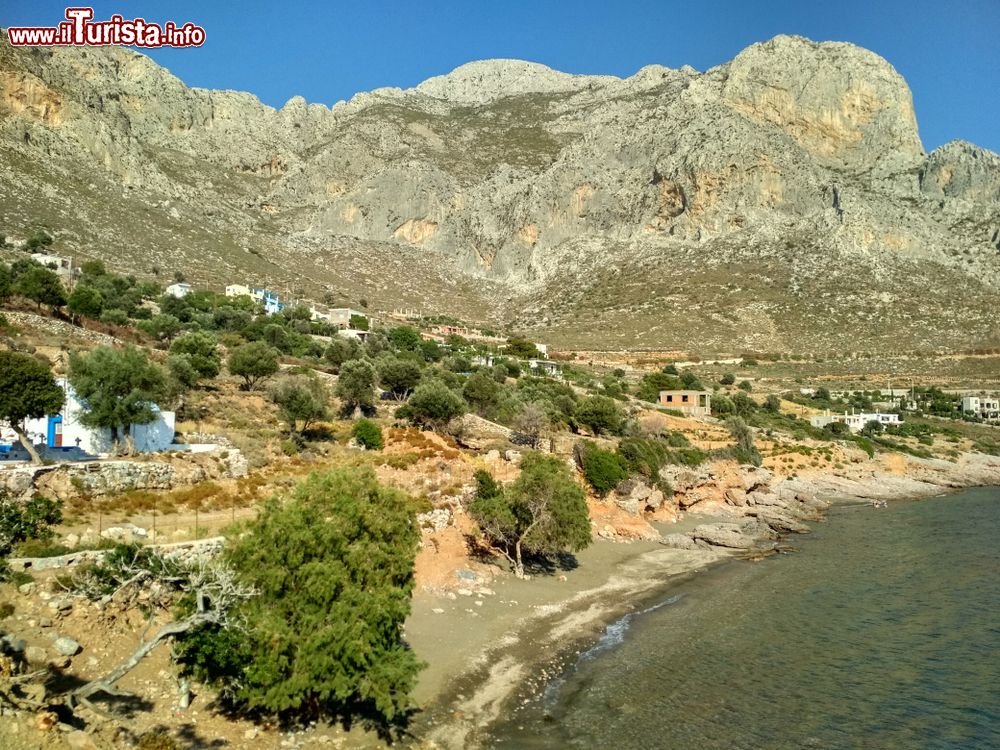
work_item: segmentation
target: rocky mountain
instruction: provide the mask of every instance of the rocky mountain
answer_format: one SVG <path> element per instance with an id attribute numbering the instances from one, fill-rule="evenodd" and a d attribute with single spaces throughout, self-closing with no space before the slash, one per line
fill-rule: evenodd
<path id="1" fill-rule="evenodd" d="M 1000 345 L 995 319 L 1000 284 L 1000 156 L 962 141 L 924 154 L 909 89 L 887 60 L 856 46 L 781 36 L 745 49 L 730 62 L 704 72 L 650 65 L 628 78 L 568 75 L 534 63 L 511 60 L 476 61 L 408 90 L 381 88 L 327 108 L 295 98 L 276 111 L 246 93 L 192 89 L 141 54 L 118 48 L 26 50 L 0 43 L 0 232 L 22 236 L 38 224 L 51 228 L 61 246 L 141 274 L 182 270 L 193 281 L 217 284 L 244 278 L 316 296 L 324 289 L 353 303 L 363 296 L 376 308 L 408 307 L 509 326 L 555 344 L 598 349 L 680 349 L 705 353 L 750 349 L 839 355 L 845 351 L 960 349 Z"/>

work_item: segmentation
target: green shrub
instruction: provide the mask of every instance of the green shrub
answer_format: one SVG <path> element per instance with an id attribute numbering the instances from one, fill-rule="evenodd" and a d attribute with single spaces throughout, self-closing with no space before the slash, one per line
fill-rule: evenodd
<path id="1" fill-rule="evenodd" d="M 224 559 L 244 583 L 253 586 L 260 594 L 239 606 L 240 629 L 224 630 L 208 625 L 183 638 L 178 647 L 179 659 L 187 673 L 221 688 L 223 702 L 238 712 L 294 721 L 363 716 L 377 720 L 383 730 L 405 717 L 420 664 L 402 637 L 402 627 L 410 611 L 414 561 L 420 537 L 412 505 L 401 491 L 380 484 L 371 469 L 346 467 L 309 476 L 284 502 L 272 498 L 240 537 L 225 549 Z"/>
<path id="2" fill-rule="evenodd" d="M 352 434 L 358 444 L 367 449 L 376 450 L 381 450 L 384 446 L 382 431 L 380 426 L 372 420 L 362 418 L 355 423 L 352 429 Z"/>
<path id="3" fill-rule="evenodd" d="M 584 476 L 586 480 L 598 495 L 605 496 L 628 476 L 628 465 L 624 457 L 617 453 L 600 448 L 588 441 L 584 441 L 581 448 L 578 452 L 582 465 Z"/>
<path id="4" fill-rule="evenodd" d="M 55 557 L 67 554 L 73 550 L 67 546 L 40 539 L 30 539 L 17 544 L 14 550 L 14 556 L 19 557 L 35 557 L 39 558 L 48 557 Z"/>
<path id="5" fill-rule="evenodd" d="M 667 461 L 667 444 L 660 440 L 640 438 L 626 438 L 619 442 L 618 451 L 631 471 L 652 480 L 658 479 L 660 469 Z"/>
<path id="6" fill-rule="evenodd" d="M 666 459 L 668 463 L 693 467 L 698 466 L 708 459 L 708 454 L 704 451 L 695 447 L 686 447 L 672 450 L 667 453 Z"/>
<path id="7" fill-rule="evenodd" d="M 870 458 L 874 458 L 875 452 L 875 445 L 870 439 L 860 436 L 854 436 L 853 440 L 861 449 L 865 451 Z"/>
<path id="8" fill-rule="evenodd" d="M 754 444 L 753 433 L 750 427 L 739 417 L 731 417 L 726 424 L 735 442 L 735 446 L 732 450 L 734 457 L 741 463 L 747 463 L 756 466 L 760 466 L 762 462 L 762 456 Z"/>
<path id="9" fill-rule="evenodd" d="M 100 321 L 104 323 L 113 325 L 124 326 L 130 322 L 127 314 L 124 310 L 118 309 L 105 309 L 100 316 Z"/>
<path id="10" fill-rule="evenodd" d="M 614 400 L 606 396 L 597 395 L 584 398 L 577 404 L 573 415 L 576 422 L 587 428 L 596 435 L 604 433 L 616 434 L 620 432 L 624 419 L 621 409 Z"/>
<path id="11" fill-rule="evenodd" d="M 62 519 L 61 504 L 57 501 L 37 495 L 23 503 L 16 500 L 6 491 L 0 491 L 0 557 L 6 557 L 15 547 L 29 541 L 48 541 L 54 536 L 50 526 L 60 523 Z"/>

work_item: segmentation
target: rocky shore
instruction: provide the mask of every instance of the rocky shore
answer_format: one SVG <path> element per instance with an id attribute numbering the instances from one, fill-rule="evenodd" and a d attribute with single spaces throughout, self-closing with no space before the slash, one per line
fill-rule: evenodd
<path id="1" fill-rule="evenodd" d="M 753 559 L 781 548 L 781 540 L 790 534 L 807 533 L 832 504 L 914 499 L 979 485 L 1000 485 L 1000 457 L 964 453 L 954 462 L 893 454 L 830 471 L 819 471 L 793 477 L 778 477 L 761 468 L 709 465 L 697 471 L 677 470 L 672 478 L 681 512 L 657 525 L 662 534 L 629 544 L 599 542 L 579 556 L 579 568 L 563 575 L 494 583 L 497 595 L 489 604 L 507 606 L 505 612 L 473 611 L 480 625 L 492 618 L 482 638 L 448 643 L 462 653 L 451 655 L 448 675 L 435 674 L 435 642 L 448 627 L 462 627 L 462 606 L 428 615 L 427 602 L 418 601 L 407 634 L 417 651 L 431 663 L 424 701 L 427 706 L 417 729 L 421 748 L 474 748 L 486 727 L 514 704 L 518 696 L 543 687 L 564 665 L 601 636 L 607 624 L 663 595 L 671 585 L 712 565 L 739 557 Z"/>

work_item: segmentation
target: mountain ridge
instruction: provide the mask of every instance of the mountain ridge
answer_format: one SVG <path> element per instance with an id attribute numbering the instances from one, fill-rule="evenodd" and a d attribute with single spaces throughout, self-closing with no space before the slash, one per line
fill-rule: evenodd
<path id="1" fill-rule="evenodd" d="M 278 110 L 245 93 L 191 88 L 141 54 L 122 49 L 29 51 L 0 48 L 0 228 L 23 232 L 42 222 L 69 248 L 142 274 L 154 264 L 215 285 L 240 276 L 355 299 L 363 295 L 387 308 L 403 306 L 510 325 L 566 345 L 734 350 L 755 346 L 816 351 L 818 336 L 798 329 L 796 321 L 816 318 L 809 304 L 839 285 L 829 321 L 812 320 L 826 347 L 893 344 L 905 348 L 996 344 L 991 309 L 996 303 L 1000 221 L 1000 155 L 957 141 L 925 154 L 906 82 L 882 57 L 852 45 L 781 36 L 754 45 L 706 72 L 649 65 L 629 77 L 577 76 L 525 61 L 474 61 L 408 89 L 378 89 L 328 107 L 294 97 Z M 927 310 L 913 301 L 944 278 L 956 294 Z M 859 263 L 871 268 L 869 279 L 850 279 Z M 576 321 L 596 317 L 597 331 L 581 331 Z M 744 298 L 717 291 L 728 286 L 743 288 Z M 871 303 L 887 294 L 898 303 Z"/>

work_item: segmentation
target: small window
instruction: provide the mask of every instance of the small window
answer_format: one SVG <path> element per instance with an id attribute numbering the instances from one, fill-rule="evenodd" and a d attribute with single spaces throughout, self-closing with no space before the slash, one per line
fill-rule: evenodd
<path id="1" fill-rule="evenodd" d="M 666 401 L 668 402 L 672 402 L 673 400 L 673 395 L 671 394 L 667 394 L 666 397 Z"/>
<path id="2" fill-rule="evenodd" d="M 689 400 L 689 396 L 685 394 L 685 395 L 682 396 L 682 402 L 687 403 Z"/>

